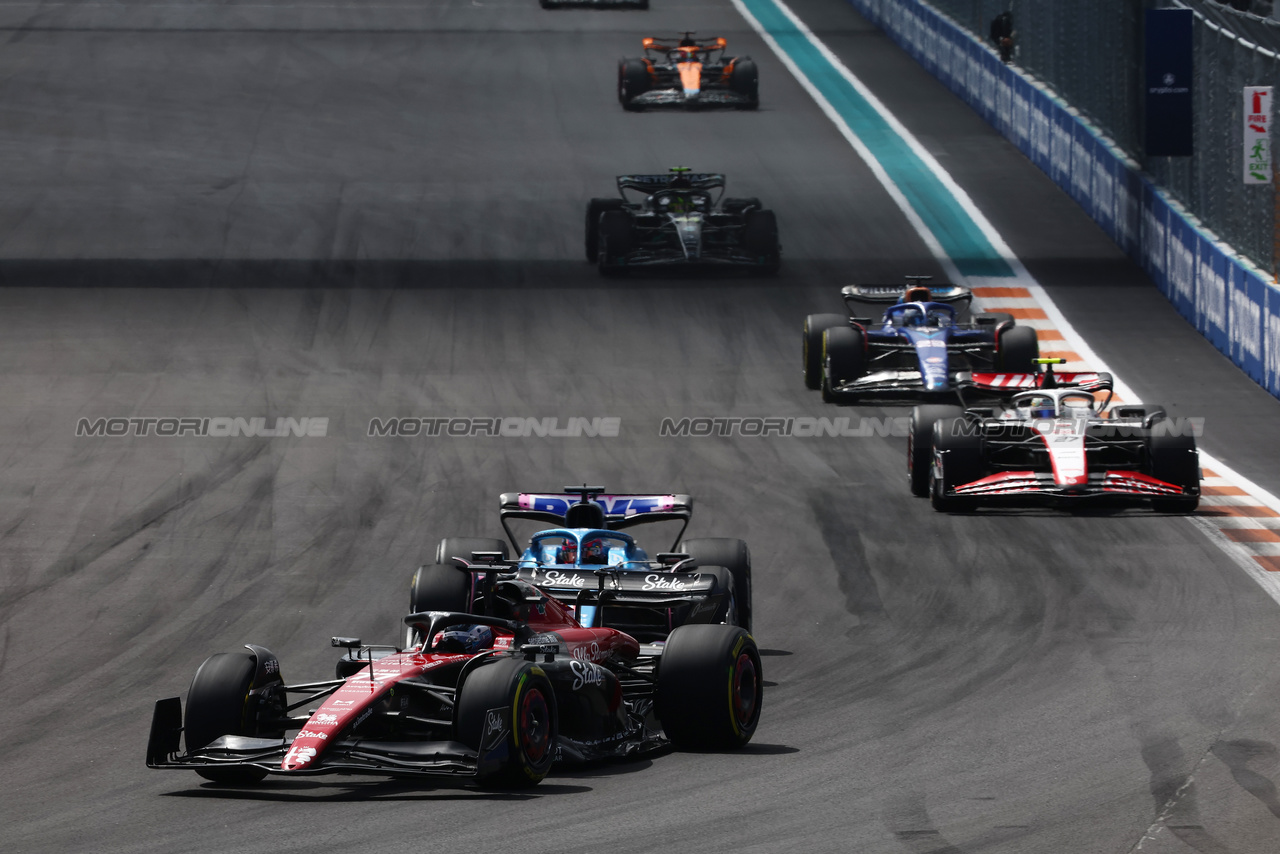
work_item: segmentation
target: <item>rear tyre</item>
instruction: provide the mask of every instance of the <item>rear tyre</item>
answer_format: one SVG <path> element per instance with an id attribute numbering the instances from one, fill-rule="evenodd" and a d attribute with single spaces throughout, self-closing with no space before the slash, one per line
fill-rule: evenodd
<path id="1" fill-rule="evenodd" d="M 607 210 L 622 210 L 624 202 L 620 199 L 606 198 L 592 198 L 589 203 L 586 214 L 585 231 L 585 251 L 587 260 L 592 263 L 597 262 L 599 249 L 599 225 L 600 215 Z"/>
<path id="2" fill-rule="evenodd" d="M 972 498 L 947 495 L 948 491 L 958 486 L 975 481 L 982 476 L 984 469 L 981 434 L 972 422 L 964 418 L 948 418 L 935 421 L 931 445 L 935 452 L 941 453 L 941 469 L 931 461 L 929 476 L 930 495 L 933 508 L 941 512 L 952 512 L 970 510 L 977 504 Z"/>
<path id="3" fill-rule="evenodd" d="M 822 340 L 822 392 L 824 401 L 831 403 L 839 402 L 842 398 L 835 390 L 841 384 L 862 376 L 866 368 L 866 357 L 865 338 L 861 329 L 845 325 L 824 330 Z"/>
<path id="4" fill-rule="evenodd" d="M 773 211 L 754 209 L 746 212 L 744 216 L 743 241 L 746 252 L 754 257 L 764 272 L 772 274 L 777 272 L 780 266 L 780 256 L 781 252 L 776 217 Z"/>
<path id="5" fill-rule="evenodd" d="M 435 557 L 435 564 L 449 564 L 452 558 L 459 557 L 469 561 L 473 552 L 497 551 L 501 553 L 503 560 L 509 560 L 509 550 L 505 541 L 495 538 L 461 537 L 448 537 L 441 540 L 438 546 Z"/>
<path id="6" fill-rule="evenodd" d="M 452 565 L 421 565 L 412 576 L 410 614 L 432 611 L 447 611 L 469 613 L 472 609 L 471 575 Z M 409 626 L 404 626 L 404 649 L 417 645 L 423 640 L 417 630 Z M 463 538 L 445 539 L 442 544 L 456 541 Z"/>
<path id="7" fill-rule="evenodd" d="M 197 671 L 190 686 L 184 719 L 184 735 L 188 752 L 202 748 L 223 735 L 257 736 L 256 711 L 249 696 L 256 670 L 256 659 L 248 653 L 219 653 L 205 660 Z M 232 785 L 246 785 L 260 782 L 267 774 L 266 770 L 244 767 L 196 768 L 197 775 L 214 782 Z"/>
<path id="8" fill-rule="evenodd" d="M 723 625 L 687 625 L 676 628 L 668 637 L 660 660 L 655 689 L 655 712 L 667 736 L 677 748 L 687 750 L 738 749 L 749 742 L 758 724 L 763 698 L 762 670 L 759 651 L 753 638 L 743 628 Z"/>
<path id="9" fill-rule="evenodd" d="M 995 366 L 997 371 L 1008 373 L 1035 373 L 1036 367 L 1034 360 L 1039 357 L 1038 340 L 1036 330 L 1030 327 L 1020 326 L 1004 327 L 998 334 Z"/>
<path id="10" fill-rule="evenodd" d="M 646 65 L 643 60 L 636 58 L 625 58 L 619 61 L 618 74 L 618 98 L 625 110 L 638 111 L 644 107 L 630 103 L 634 98 L 648 91 L 652 82 Z"/>
<path id="11" fill-rule="evenodd" d="M 816 314 L 805 317 L 803 329 L 803 362 L 805 386 L 810 389 L 819 389 L 822 384 L 822 336 L 825 329 L 849 325 L 847 316 L 838 314 Z"/>
<path id="12" fill-rule="evenodd" d="M 909 483 L 912 494 L 919 497 L 929 496 L 929 473 L 933 458 L 933 431 L 934 423 L 940 420 L 960 417 L 963 413 L 962 407 L 951 405 L 918 405 L 912 409 L 908 437 L 907 470 Z"/>
<path id="13" fill-rule="evenodd" d="M 752 627 L 752 575 L 750 553 L 745 541 L 734 538 L 697 538 L 683 541 L 676 550 L 694 557 L 697 567 L 721 566 L 728 570 L 732 576 L 737 607 L 737 625 L 750 632 Z"/>
<path id="14" fill-rule="evenodd" d="M 625 271 L 625 258 L 631 252 L 632 236 L 632 228 L 631 219 L 625 211 L 617 210 L 602 212 L 599 222 L 599 245 L 598 264 L 600 272 L 606 275 L 616 275 Z"/>
<path id="15" fill-rule="evenodd" d="M 734 65 L 734 69 L 730 81 L 730 88 L 736 93 L 746 98 L 748 103 L 740 105 L 738 109 L 753 110 L 759 107 L 758 86 L 758 70 L 755 61 L 747 57 L 740 57 Z"/>
<path id="16" fill-rule="evenodd" d="M 1152 500 L 1152 508 L 1158 512 L 1191 513 L 1197 508 L 1199 500 L 1198 494 L 1200 475 L 1199 460 L 1194 435 L 1173 434 L 1157 420 L 1147 440 L 1147 450 L 1150 475 L 1158 479 L 1198 493 L 1194 495 Z"/>
<path id="17" fill-rule="evenodd" d="M 481 666 L 470 674 L 460 688 L 455 712 L 454 727 L 457 740 L 480 755 L 481 761 L 490 753 L 493 762 L 482 762 L 475 779 L 480 786 L 496 788 L 524 788 L 536 785 L 548 774 L 555 756 L 558 722 L 554 692 L 545 672 L 535 664 L 519 659 L 506 658 Z"/>

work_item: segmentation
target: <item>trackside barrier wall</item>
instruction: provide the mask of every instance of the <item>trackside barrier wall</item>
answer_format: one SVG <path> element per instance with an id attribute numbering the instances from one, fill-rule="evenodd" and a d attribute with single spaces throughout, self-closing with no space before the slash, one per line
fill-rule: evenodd
<path id="1" fill-rule="evenodd" d="M 862 15 L 881 28 L 923 66 L 983 116 L 1077 202 L 1134 261 L 1138 262 L 1180 313 L 1248 375 L 1274 395 L 1280 398 L 1280 288 L 1199 227 L 1130 161 L 1075 114 L 1066 104 L 1002 62 L 990 48 L 920 0 L 849 0 Z"/>

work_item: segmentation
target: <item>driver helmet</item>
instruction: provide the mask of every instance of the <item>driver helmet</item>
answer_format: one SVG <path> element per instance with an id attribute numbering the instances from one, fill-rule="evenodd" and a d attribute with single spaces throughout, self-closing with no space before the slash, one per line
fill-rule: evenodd
<path id="1" fill-rule="evenodd" d="M 1056 407 L 1053 398 L 1045 396 L 1032 399 L 1027 404 L 1029 417 L 1037 419 L 1050 418 L 1056 417 Z"/>
<path id="2" fill-rule="evenodd" d="M 901 315 L 901 321 L 903 326 L 912 326 L 912 327 L 924 325 L 925 321 L 924 313 L 917 307 L 912 306 L 904 310 Z"/>
<path id="3" fill-rule="evenodd" d="M 438 635 L 433 651 L 440 652 L 462 654 L 474 653 L 486 649 L 492 648 L 494 643 L 494 636 L 491 628 L 483 625 L 457 625 L 449 627 Z"/>
<path id="4" fill-rule="evenodd" d="M 694 206 L 690 197 L 682 194 L 672 195 L 667 211 L 677 214 L 686 214 L 694 211 Z"/>
<path id="5" fill-rule="evenodd" d="M 585 564 L 603 564 L 607 563 L 608 555 L 607 549 L 602 539 L 594 538 L 584 542 L 582 562 Z"/>
<path id="6" fill-rule="evenodd" d="M 570 537 L 566 537 L 564 543 L 558 551 L 557 558 L 557 563 L 564 564 L 577 564 L 577 544 L 576 540 Z"/>

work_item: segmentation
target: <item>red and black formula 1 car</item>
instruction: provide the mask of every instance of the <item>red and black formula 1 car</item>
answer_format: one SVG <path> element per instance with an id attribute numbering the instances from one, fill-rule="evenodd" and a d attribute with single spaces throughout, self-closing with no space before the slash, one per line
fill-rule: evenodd
<path id="1" fill-rule="evenodd" d="M 185 713 L 178 697 L 157 701 L 147 751 L 148 767 L 191 770 L 211 781 L 228 784 L 254 784 L 268 775 L 357 774 L 472 778 L 483 786 L 522 787 L 540 783 L 556 760 L 573 762 L 641 755 L 671 747 L 697 749 L 742 747 L 754 734 L 763 701 L 759 650 L 745 629 L 721 624 L 686 625 L 673 631 L 664 645 L 644 645 L 614 628 L 582 628 L 563 606 L 501 564 L 464 565 L 453 571 L 482 576 L 483 614 L 434 611 L 412 614 L 404 620 L 425 641 L 409 649 L 363 645 L 357 638 L 333 638 L 332 645 L 349 649 L 338 662 L 338 679 L 286 685 L 276 656 L 264 647 L 248 645 L 249 653 L 217 654 L 203 662 L 191 683 Z"/>
<path id="2" fill-rule="evenodd" d="M 621 59 L 618 70 L 618 99 L 625 109 L 635 111 L 653 107 L 673 107 L 696 108 L 716 106 L 754 111 L 759 105 L 757 65 L 749 56 L 726 56 L 727 41 L 723 38 L 694 38 L 694 32 L 685 32 L 675 43 L 650 37 L 643 38 L 645 57 Z"/>
<path id="3" fill-rule="evenodd" d="M 914 495 L 929 495 L 936 510 L 968 510 L 981 505 L 1040 504 L 1073 506 L 1085 502 L 1116 504 L 1149 504 L 1156 511 L 1190 513 L 1198 506 L 1201 474 L 1192 420 L 1170 420 L 1162 407 L 1126 405 L 1110 408 L 1112 377 L 1104 373 L 1054 373 L 1052 365 L 1061 359 L 1036 359 L 1047 368 L 1042 374 L 974 374 L 961 377 L 960 395 L 997 400 L 997 406 L 916 406 L 912 412 L 907 455 L 908 478 Z M 1107 393 L 1099 404 L 1094 392 Z"/>

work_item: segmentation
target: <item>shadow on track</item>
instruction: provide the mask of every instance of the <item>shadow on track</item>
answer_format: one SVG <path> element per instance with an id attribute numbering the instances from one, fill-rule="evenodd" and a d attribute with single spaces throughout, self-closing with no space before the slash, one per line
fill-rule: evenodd
<path id="1" fill-rule="evenodd" d="M 89 259 L 67 260 L 22 259 L 0 260 L 0 287 L 77 288 L 211 288 L 274 289 L 356 288 L 381 289 L 495 289 L 502 288 L 629 289 L 660 288 L 709 289 L 753 287 L 774 288 L 807 276 L 827 263 L 813 258 L 784 263 L 781 273 L 772 276 L 741 269 L 695 271 L 650 269 L 617 278 L 605 278 L 589 262 L 573 260 L 496 260 L 198 259 Z M 905 261 L 889 265 L 913 270 L 920 265 Z"/>
<path id="2" fill-rule="evenodd" d="M 292 781 L 264 785 L 262 789 L 222 786 L 206 783 L 197 788 L 160 793 L 162 797 L 202 799 L 247 800 L 269 802 L 309 802 L 314 801 L 336 803 L 382 801 L 428 801 L 463 800 L 524 801 L 544 796 L 575 794 L 592 791 L 592 787 L 544 783 L 533 789 L 517 791 L 492 791 L 466 787 L 468 783 L 460 780 L 428 785 L 394 782 L 373 782 L 366 785 L 348 784 L 336 787 L 331 783 Z"/>

